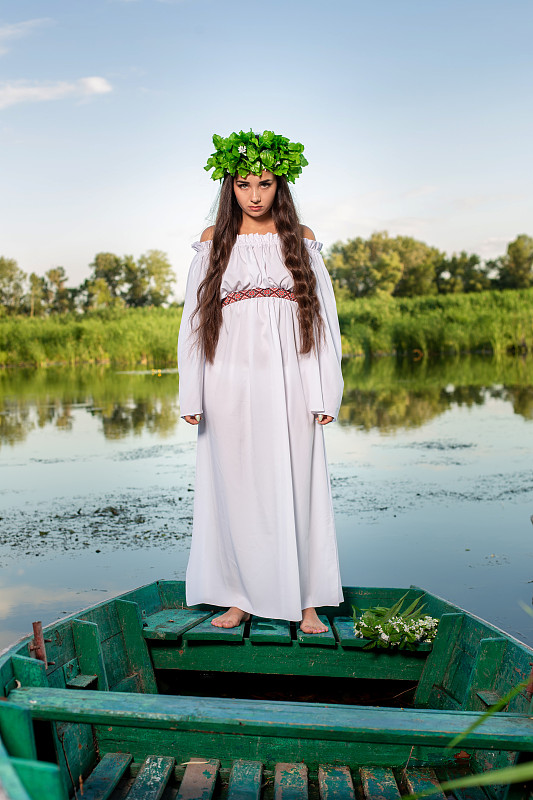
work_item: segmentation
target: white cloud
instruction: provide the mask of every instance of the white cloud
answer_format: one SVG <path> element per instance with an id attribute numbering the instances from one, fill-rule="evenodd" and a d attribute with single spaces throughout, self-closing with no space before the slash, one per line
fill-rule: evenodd
<path id="1" fill-rule="evenodd" d="M 28 35 L 35 29 L 51 24 L 53 20 L 49 18 L 36 18 L 21 22 L 0 24 L 0 55 L 7 53 L 9 49 L 8 45 L 14 40 L 22 38 Z"/>
<path id="2" fill-rule="evenodd" d="M 45 84 L 41 83 L 31 83 L 27 81 L 17 81 L 0 83 L 0 109 L 21 103 L 38 102 L 61 99 L 66 97 L 83 98 L 91 95 L 108 93 L 112 91 L 112 86 L 106 79 L 98 76 L 90 76 L 71 82 L 63 81 Z"/>
<path id="3" fill-rule="evenodd" d="M 112 87 L 106 79 L 98 76 L 87 77 L 79 79 L 78 84 L 84 93 L 85 94 L 104 94 L 112 91 Z"/>

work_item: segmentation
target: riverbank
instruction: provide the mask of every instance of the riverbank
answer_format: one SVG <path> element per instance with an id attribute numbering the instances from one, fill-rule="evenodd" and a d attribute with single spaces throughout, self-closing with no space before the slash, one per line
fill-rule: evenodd
<path id="1" fill-rule="evenodd" d="M 510 352 L 533 352 L 533 289 L 528 289 L 408 298 L 379 297 L 337 301 L 344 356 L 370 356 L 387 354 L 427 356 L 473 353 L 479 352 L 500 355 Z M 106 364 L 116 367 L 141 366 L 152 368 L 175 366 L 177 340 L 182 311 L 181 306 L 168 309 L 152 308 L 97 312 L 81 316 L 70 314 L 42 318 L 10 317 L 0 319 L 0 366 L 32 366 Z"/>

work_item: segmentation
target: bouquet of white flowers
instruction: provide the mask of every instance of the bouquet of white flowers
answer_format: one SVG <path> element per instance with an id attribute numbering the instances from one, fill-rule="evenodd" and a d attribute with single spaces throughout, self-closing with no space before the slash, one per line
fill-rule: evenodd
<path id="1" fill-rule="evenodd" d="M 402 612 L 401 608 L 408 594 L 406 594 L 390 608 L 379 606 L 364 610 L 353 607 L 354 630 L 357 638 L 369 640 L 363 649 L 384 648 L 396 647 L 400 649 L 416 650 L 420 644 L 429 644 L 433 642 L 437 632 L 438 620 L 430 616 L 421 614 L 424 606 L 420 605 L 422 598 L 418 598 Z"/>

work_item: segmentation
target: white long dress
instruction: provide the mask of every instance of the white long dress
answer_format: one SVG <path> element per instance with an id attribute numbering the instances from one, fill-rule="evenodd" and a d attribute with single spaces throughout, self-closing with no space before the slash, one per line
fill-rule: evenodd
<path id="1" fill-rule="evenodd" d="M 343 391 L 340 330 L 332 284 L 320 252 L 322 243 L 304 238 L 317 280 L 317 292 L 325 328 L 325 341 L 318 354 L 299 355 L 300 340 L 296 301 L 267 295 L 244 299 L 223 305 L 223 321 L 213 364 L 201 359 L 192 344 L 190 317 L 197 303 L 197 289 L 208 268 L 211 241 L 193 243 L 196 253 L 189 271 L 178 345 L 180 416 L 203 414 L 198 430 L 192 542 L 186 576 L 187 605 L 203 603 L 226 607 L 235 606 L 260 617 L 300 621 L 303 607 L 335 606 L 343 602 L 330 483 L 323 429 L 314 419 L 317 412 L 337 418 Z M 221 300 L 231 292 L 259 287 L 293 289 L 292 275 L 284 265 L 279 234 L 239 234 L 221 283 Z M 199 323 L 197 314 L 191 327 Z"/>

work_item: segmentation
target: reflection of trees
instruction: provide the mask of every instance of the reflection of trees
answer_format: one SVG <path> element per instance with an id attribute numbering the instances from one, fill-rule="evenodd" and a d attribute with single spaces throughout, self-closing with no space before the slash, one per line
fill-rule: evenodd
<path id="1" fill-rule="evenodd" d="M 527 420 L 533 420 L 533 386 L 527 387 L 504 387 L 505 398 L 512 403 L 515 414 L 521 415 Z"/>
<path id="2" fill-rule="evenodd" d="M 516 358 L 498 361 L 488 358 L 467 358 L 448 361 L 399 361 L 393 358 L 374 360 L 350 359 L 343 366 L 345 389 L 339 420 L 344 425 L 356 425 L 366 430 L 374 428 L 389 432 L 402 427 L 419 427 L 452 407 L 482 405 L 489 396 L 511 403 L 515 412 L 527 420 L 533 420 L 533 361 Z M 74 430 L 76 425 L 75 408 L 101 419 L 103 435 L 109 439 L 119 439 L 145 432 L 162 437 L 170 436 L 179 422 L 177 376 L 169 373 L 160 378 L 153 374 L 122 374 L 103 369 L 81 370 L 22 370 L 0 373 L 0 445 L 21 443 L 33 429 L 53 426 L 64 431 Z"/>
<path id="3" fill-rule="evenodd" d="M 339 422 L 355 425 L 366 430 L 374 428 L 384 431 L 389 431 L 404 427 L 419 427 L 448 409 L 453 404 L 446 392 L 433 389 L 423 392 L 419 391 L 413 392 L 403 388 L 373 392 L 353 390 L 345 394 L 339 417 Z"/>
<path id="4" fill-rule="evenodd" d="M 161 399 L 134 401 L 132 405 L 128 405 L 120 403 L 109 404 L 104 408 L 98 408 L 91 410 L 94 415 L 101 417 L 103 424 L 103 431 L 106 438 L 111 439 L 120 439 L 133 433 L 138 435 L 145 429 L 152 434 L 158 434 L 161 438 L 172 434 L 178 421 L 178 413 L 176 409 L 176 400 L 172 401 L 168 398 Z"/>
<path id="5" fill-rule="evenodd" d="M 516 359 L 505 364 L 484 360 L 466 359 L 450 362 L 401 362 L 394 359 L 382 359 L 371 363 L 360 360 L 352 360 L 345 365 L 344 374 L 345 386 L 342 406 L 339 415 L 340 424 L 355 425 L 366 430 L 374 428 L 384 431 L 391 431 L 401 428 L 419 427 L 454 406 L 482 406 L 488 397 L 500 399 L 512 403 L 515 413 L 522 415 L 525 419 L 533 419 L 533 377 L 525 371 L 523 376 L 528 383 L 522 386 L 508 386 L 496 384 L 502 372 L 520 370 Z"/>
<path id="6" fill-rule="evenodd" d="M 16 370 L 0 373 L 0 444 L 22 442 L 31 430 L 51 426 L 63 431 L 72 431 L 76 424 L 75 410 L 93 415 L 102 420 L 102 430 L 106 438 L 116 439 L 138 434 L 145 430 L 160 437 L 170 436 L 178 423 L 178 380 L 174 373 L 159 376 L 153 373 L 120 373 L 107 369 L 50 369 L 44 370 Z"/>
<path id="7" fill-rule="evenodd" d="M 15 400 L 10 402 L 0 403 L 0 446 L 5 445 L 14 445 L 24 441 L 28 432 L 35 426 L 30 417 L 30 407 L 25 403 L 17 403 Z"/>

